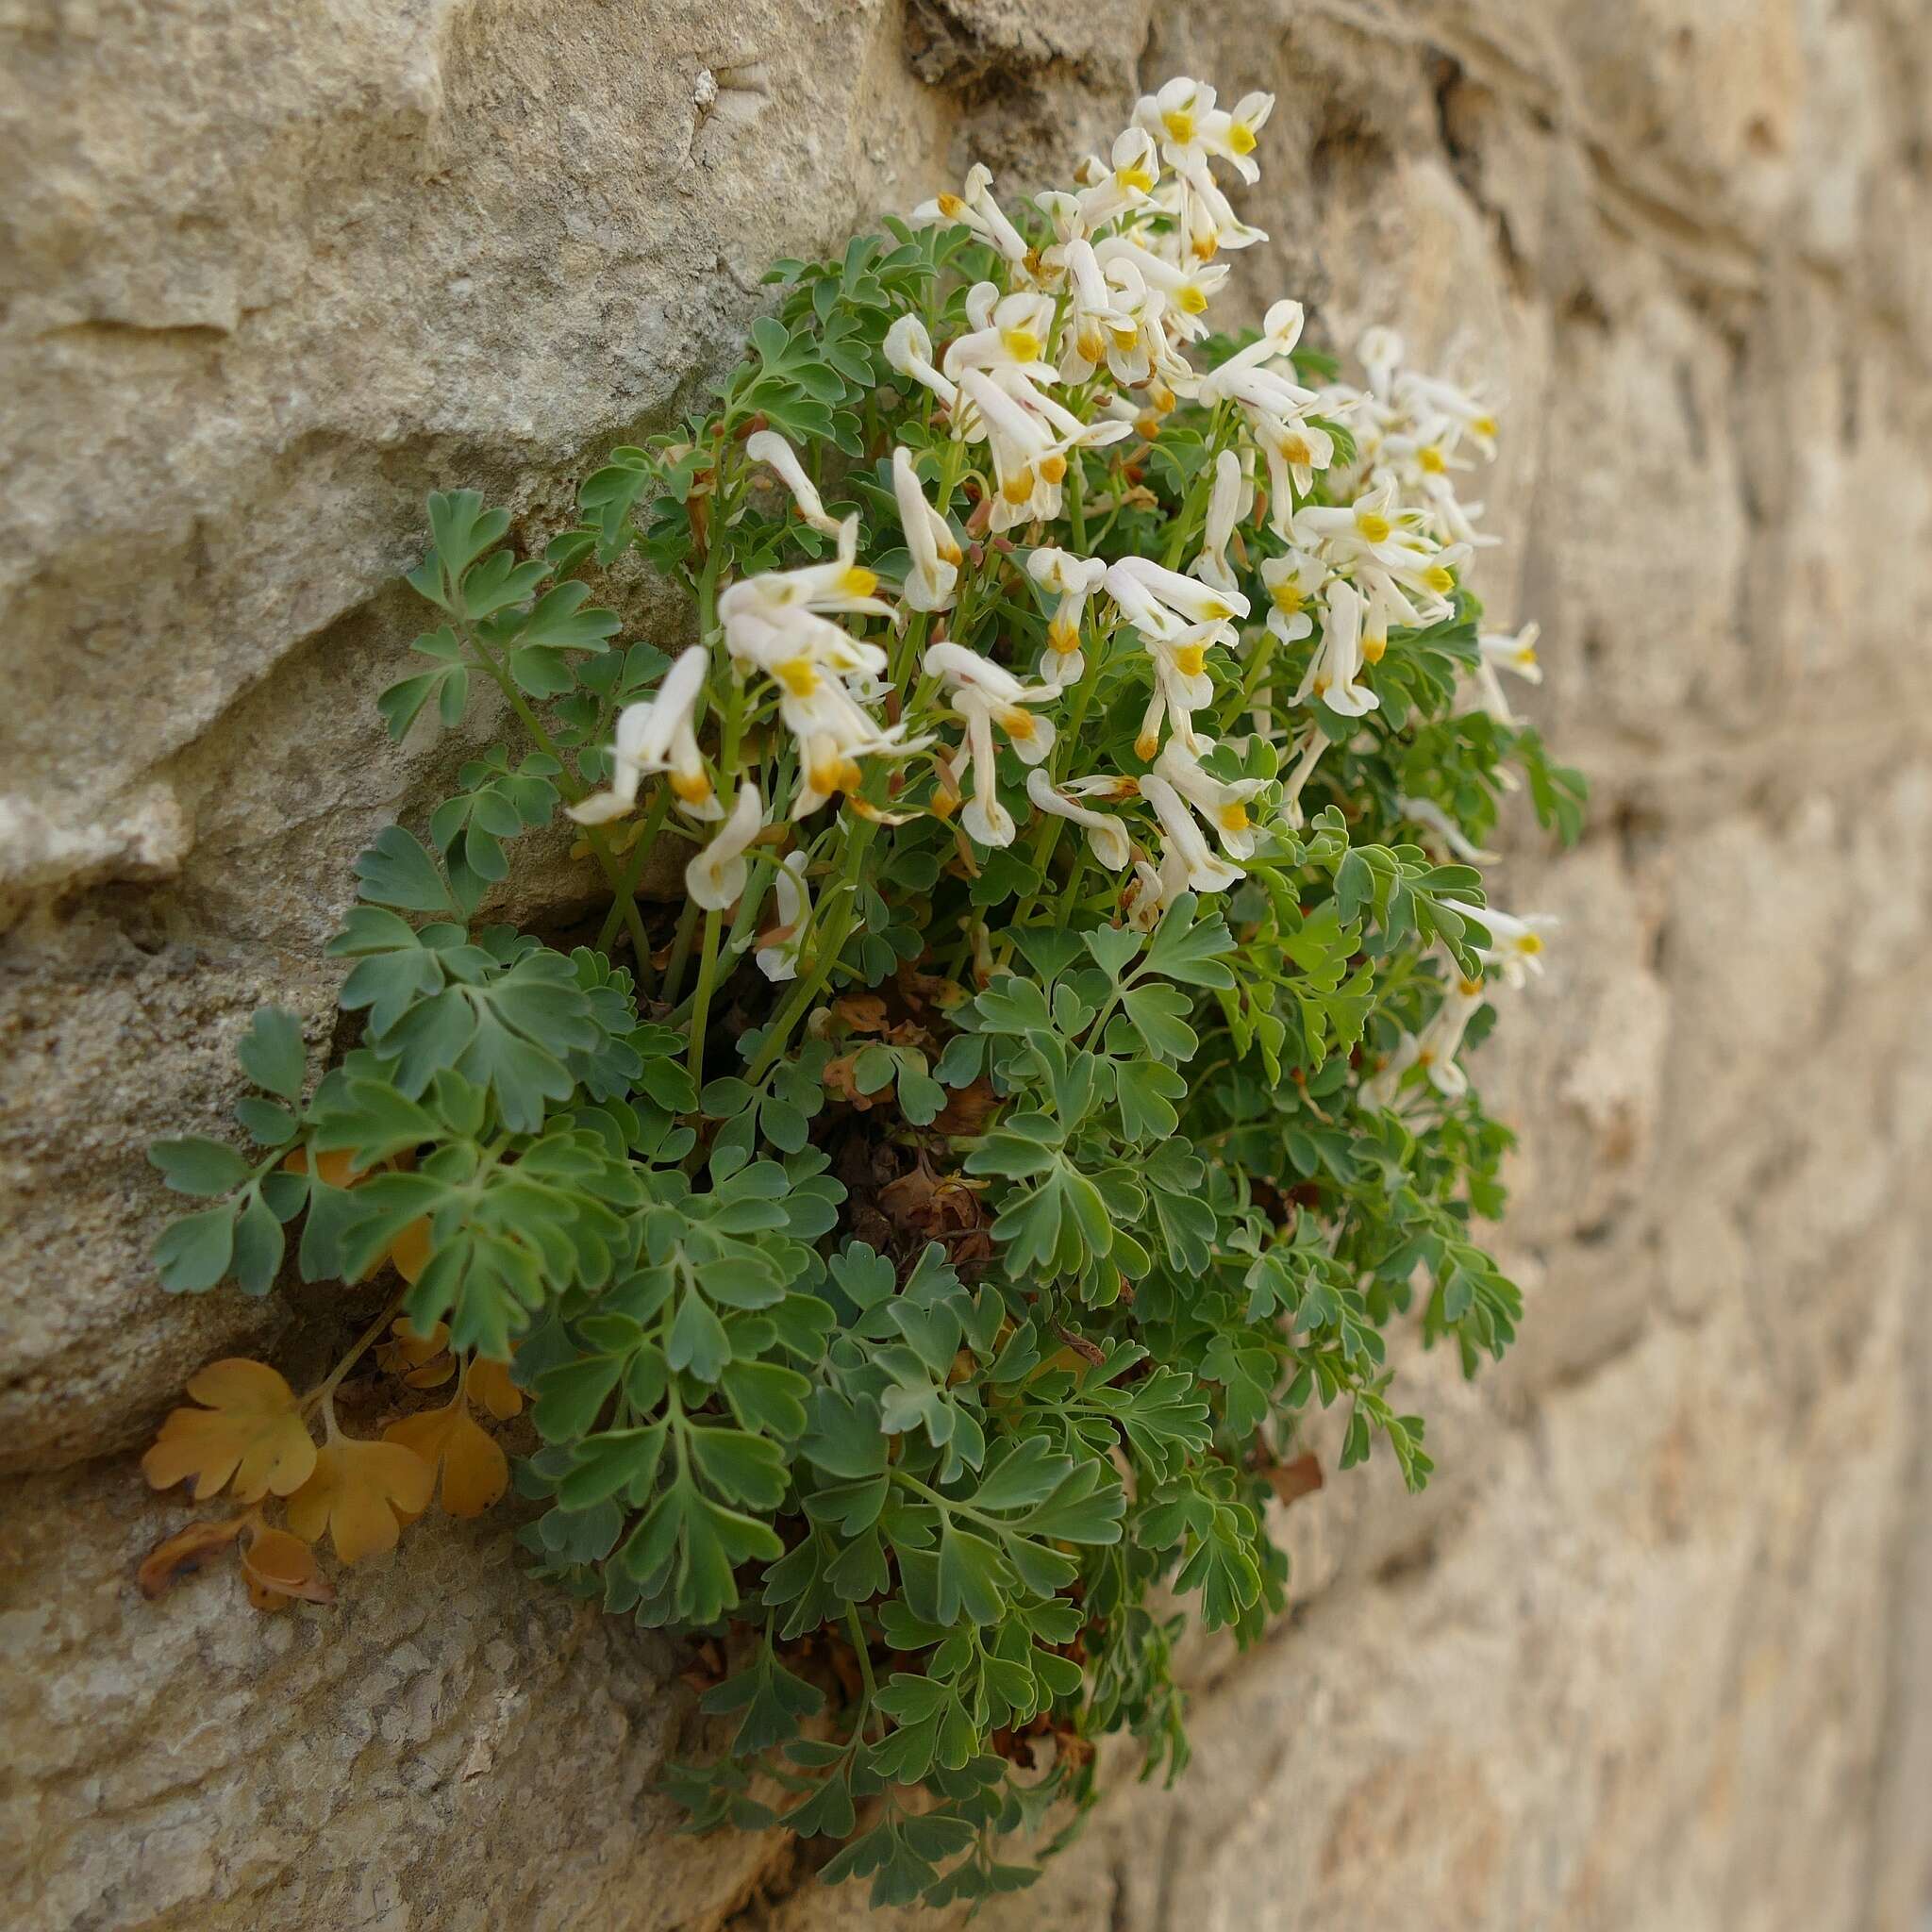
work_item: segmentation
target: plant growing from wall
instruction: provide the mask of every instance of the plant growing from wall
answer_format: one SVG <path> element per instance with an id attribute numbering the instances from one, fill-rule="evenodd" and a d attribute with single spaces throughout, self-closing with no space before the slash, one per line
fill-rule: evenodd
<path id="1" fill-rule="evenodd" d="M 1151 1775 L 1188 1757 L 1173 1654 L 1190 1618 L 1251 1641 L 1287 1598 L 1274 1510 L 1321 1479 L 1303 1424 L 1339 1408 L 1343 1468 L 1386 1452 L 1413 1490 L 1430 1474 L 1423 1423 L 1393 1391 L 1386 1337 L 1405 1321 L 1474 1370 L 1511 1341 L 1520 1300 L 1478 1241 L 1507 1144 L 1459 1063 L 1540 959 L 1543 922 L 1487 903 L 1478 850 L 1519 773 L 1541 822 L 1574 840 L 1582 791 L 1507 706 L 1497 672 L 1535 675 L 1533 635 L 1491 636 L 1467 578 L 1481 536 L 1457 485 L 1496 430 L 1478 399 L 1411 368 L 1386 329 L 1361 341 L 1359 384 L 1301 341 L 1301 307 L 1278 301 L 1257 334 L 1212 333 L 1230 253 L 1264 239 L 1228 203 L 1271 107 L 1176 79 L 1070 188 L 1005 210 L 985 172 L 827 262 L 782 261 L 745 358 L 677 430 L 616 453 L 583 487 L 581 522 L 529 557 L 473 491 L 432 496 L 415 667 L 380 700 L 392 734 L 458 726 L 478 685 L 494 688 L 517 727 L 420 826 L 391 825 L 357 863 L 360 900 L 331 944 L 358 1042 L 312 1088 L 293 1017 L 261 1012 L 243 1040 L 245 1150 L 200 1138 L 156 1145 L 168 1185 L 208 1201 L 161 1234 L 156 1258 L 171 1291 L 394 1277 L 394 1297 L 328 1376 L 303 1395 L 264 1363 L 220 1361 L 196 1375 L 144 1461 L 149 1481 L 234 1505 L 160 1545 L 142 1572 L 150 1591 L 232 1545 L 259 1607 L 331 1598 L 316 1545 L 354 1564 L 431 1507 L 475 1515 L 517 1485 L 536 1573 L 612 1613 L 703 1641 L 723 1748 L 669 1774 L 697 1826 L 784 1824 L 838 1842 L 825 1875 L 868 1877 L 875 1903 L 974 1898 L 1034 1875 L 1009 1842 L 1092 1798 L 1098 1740 L 1131 1732 Z M 568 950 L 488 920 L 511 844 L 563 811 L 608 886 L 608 911 Z M 619 638 L 589 580 L 635 558 L 691 592 L 693 641 L 674 655 Z M 673 850 L 685 890 L 669 907 L 638 896 Z M 497 1434 L 529 1404 L 515 1475 Z"/>

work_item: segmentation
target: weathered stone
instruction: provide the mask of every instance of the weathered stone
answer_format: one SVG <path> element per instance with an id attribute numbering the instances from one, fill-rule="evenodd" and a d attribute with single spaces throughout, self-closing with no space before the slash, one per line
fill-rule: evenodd
<path id="1" fill-rule="evenodd" d="M 763 1840 L 678 1839 L 650 1784 L 689 1712 L 671 1646 L 586 1615 L 519 1574 L 502 1525 L 425 1524 L 325 1608 L 255 1619 L 224 1577 L 141 1605 L 130 1566 L 179 1517 L 120 1458 L 199 1362 L 238 1347 L 316 1348 L 328 1303 L 160 1295 L 143 1252 L 166 1204 L 141 1151 L 154 1133 L 222 1130 L 239 1030 L 264 998 L 295 1008 L 318 1062 L 331 1046 L 334 974 L 320 954 L 372 829 L 420 806 L 502 727 L 483 695 L 452 741 L 386 743 L 373 709 L 414 627 L 394 575 L 419 553 L 424 490 L 475 482 L 542 541 L 602 449 L 666 418 L 733 348 L 771 257 L 828 247 L 879 208 L 908 207 L 982 155 L 1017 189 L 1104 140 L 1138 89 L 1177 70 L 1278 92 L 1256 215 L 1274 239 L 1236 265 L 1252 308 L 1286 288 L 1336 342 L 1378 319 L 1506 403 L 1483 583 L 1497 620 L 1541 619 L 1548 680 L 1526 705 L 1597 788 L 1585 851 L 1553 864 L 1519 813 L 1499 893 L 1566 923 L 1482 1074 L 1522 1138 L 1503 1248 L 1531 1304 L 1519 1352 L 1473 1388 L 1438 1356 L 1402 1364 L 1441 1472 L 1419 1503 L 1372 1467 L 1290 1511 L 1299 1611 L 1254 1655 L 1198 1645 L 1197 1765 L 1174 1794 L 1122 1786 L 1041 1890 L 986 1915 L 990 1924 L 1841 1927 L 1905 1932 L 1925 1890 L 1932 1740 L 1932 1323 L 1926 1319 L 1932 1014 L 1918 968 L 1932 931 L 1932 137 L 1923 0 L 1527 5 L 1527 0 L 833 0 L 627 6 L 614 0 L 419 0 L 379 8 L 200 0 L 14 0 L 0 8 L 0 149 L 10 189 L 0 314 L 0 587 L 10 676 L 0 733 L 2 1467 L 29 1472 L 6 1496 L 1 1859 L 9 1924 L 49 1927 L 289 1925 L 711 1927 L 734 1910 L 799 1931 L 866 1916 Z M 567 917 L 591 888 L 559 840 L 518 869 L 504 904 L 519 919 Z M 645 584 L 624 590 L 633 631 L 675 643 L 691 614 Z"/>

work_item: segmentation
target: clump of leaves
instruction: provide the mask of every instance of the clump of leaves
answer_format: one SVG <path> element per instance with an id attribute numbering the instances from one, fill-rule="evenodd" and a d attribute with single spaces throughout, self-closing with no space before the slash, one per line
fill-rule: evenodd
<path id="1" fill-rule="evenodd" d="M 392 1301 L 319 1386 L 300 1397 L 265 1364 L 223 1361 L 198 1374 L 145 1460 L 150 1481 L 236 1506 L 160 1544 L 141 1573 L 150 1593 L 232 1547 L 258 1606 L 329 1600 L 316 1544 L 348 1564 L 381 1554 L 431 1504 L 471 1517 L 515 1487 L 535 1574 L 609 1612 L 693 1640 L 711 1751 L 668 1774 L 696 1829 L 774 1824 L 834 1842 L 825 1875 L 868 1878 L 875 1904 L 977 1898 L 1030 1880 L 1021 1854 L 1093 1796 L 1096 1741 L 1124 1729 L 1170 1777 L 1189 1755 L 1174 1653 L 1189 1618 L 1252 1642 L 1288 1598 L 1278 1513 L 1328 1480 L 1307 1424 L 1336 1410 L 1341 1469 L 1385 1452 L 1412 1490 L 1432 1472 L 1424 1421 L 1397 1399 L 1389 1337 L 1407 1323 L 1474 1373 L 1512 1341 L 1522 1303 L 1480 1242 L 1508 1141 L 1460 1065 L 1494 1020 L 1493 993 L 1540 971 L 1542 924 L 1490 904 L 1479 851 L 1520 769 L 1538 820 L 1573 841 L 1583 790 L 1502 699 L 1496 670 L 1532 670 L 1531 640 L 1483 632 L 1452 475 L 1494 431 L 1478 403 L 1365 340 L 1366 389 L 1348 389 L 1279 304 L 1260 337 L 1199 339 L 1214 246 L 1243 242 L 1192 164 L 1245 155 L 1266 108 L 1174 82 L 1079 185 L 1008 218 L 982 181 L 824 263 L 784 262 L 745 358 L 684 423 L 611 458 L 581 490 L 581 520 L 531 555 L 475 491 L 431 496 L 417 666 L 380 701 L 392 733 L 458 730 L 492 691 L 520 736 L 478 751 L 420 827 L 388 826 L 356 865 L 359 900 L 330 946 L 358 1041 L 312 1087 L 295 1018 L 269 1008 L 242 1039 L 244 1150 L 200 1137 L 155 1146 L 167 1185 L 204 1201 L 157 1243 L 164 1288 L 391 1280 Z M 563 951 L 487 917 L 515 841 L 568 809 L 610 893 L 595 941 Z M 682 655 L 631 641 L 586 578 L 622 560 L 689 589 L 694 635 Z M 691 896 L 668 907 L 638 899 L 653 853 L 675 837 Z M 336 1414 L 345 1388 L 388 1415 L 377 1435 L 345 1433 Z"/>

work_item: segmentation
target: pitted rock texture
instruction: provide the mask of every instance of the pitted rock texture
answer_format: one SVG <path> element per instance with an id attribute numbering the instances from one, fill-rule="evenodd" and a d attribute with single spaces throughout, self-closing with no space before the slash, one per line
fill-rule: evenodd
<path id="1" fill-rule="evenodd" d="M 474 482 L 545 536 L 603 449 L 663 422 L 733 350 L 770 258 L 820 250 L 988 158 L 1014 189 L 1045 181 L 1173 71 L 1278 93 L 1249 211 L 1275 239 L 1236 263 L 1250 306 L 1293 291 L 1333 343 L 1389 319 L 1437 363 L 1507 398 L 1481 583 L 1498 619 L 1541 618 L 1548 679 L 1529 708 L 1597 790 L 1585 848 L 1558 863 L 1520 835 L 1498 891 L 1566 920 L 1544 983 L 1511 1009 L 1480 1068 L 1523 1135 L 1503 1249 L 1532 1300 L 1520 1351 L 1473 1389 L 1431 1358 L 1409 1366 L 1442 1475 L 1419 1504 L 1351 1475 L 1294 1509 L 1298 1610 L 1254 1654 L 1199 1653 L 1195 1769 L 1176 1792 L 1119 1788 L 1043 1886 L 980 1923 L 1137 1932 L 1246 1925 L 1897 1930 L 1915 1924 L 1932 1860 L 1932 1324 L 1926 1310 L 1932 1132 L 1932 6 L 1925 0 L 11 0 L 0 8 L 0 583 L 9 700 L 0 716 L 1 1468 L 2 1899 L 19 1926 L 825 1927 L 867 1917 L 770 1840 L 676 1838 L 651 1779 L 691 1724 L 673 1648 L 587 1615 L 519 1575 L 503 1524 L 425 1524 L 325 1608 L 254 1619 L 225 1577 L 142 1605 L 130 1567 L 183 1512 L 147 1500 L 126 1457 L 198 1364 L 235 1348 L 316 1348 L 334 1320 L 324 1300 L 163 1297 L 143 1257 L 164 1202 L 141 1150 L 154 1133 L 219 1130 L 233 1094 L 232 1042 L 261 999 L 295 1006 L 326 1054 L 336 978 L 319 950 L 347 902 L 353 853 L 501 728 L 482 697 L 452 743 L 388 745 L 373 708 L 415 626 L 394 575 L 420 552 L 423 491 Z M 627 591 L 635 633 L 673 641 L 688 615 L 646 583 Z M 583 892 L 560 857 L 515 884 L 532 911 Z"/>

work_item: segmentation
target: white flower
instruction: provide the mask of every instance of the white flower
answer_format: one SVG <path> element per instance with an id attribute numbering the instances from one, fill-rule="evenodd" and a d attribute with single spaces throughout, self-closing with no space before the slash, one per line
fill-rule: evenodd
<path id="1" fill-rule="evenodd" d="M 1301 794 L 1328 746 L 1329 741 L 1318 724 L 1310 724 L 1304 739 L 1296 762 L 1284 782 L 1280 808 L 1282 820 L 1292 828 L 1299 830 L 1306 821 L 1300 803 Z"/>
<path id="2" fill-rule="evenodd" d="M 1486 1001 L 1481 982 L 1461 981 L 1444 992 L 1443 999 L 1417 1040 L 1413 1064 L 1420 1066 L 1432 1085 L 1445 1099 L 1459 1099 L 1468 1090 L 1467 1074 L 1455 1059 L 1470 1023 Z"/>
<path id="3" fill-rule="evenodd" d="M 744 853 L 764 826 L 763 802 L 756 784 L 747 778 L 741 784 L 731 812 L 708 844 L 690 860 L 686 872 L 687 890 L 691 899 L 707 911 L 724 911 L 744 891 L 748 872 Z"/>
<path id="4" fill-rule="evenodd" d="M 1133 877 L 1126 883 L 1122 894 L 1122 908 L 1131 928 L 1143 934 L 1153 932 L 1164 914 L 1170 896 L 1161 874 L 1145 857 L 1136 856 L 1133 859 Z"/>
<path id="5" fill-rule="evenodd" d="M 1039 809 L 1082 825 L 1095 858 L 1109 871 L 1119 872 L 1128 865 L 1132 847 L 1126 831 L 1117 818 L 1095 810 L 1079 801 L 1091 797 L 1121 798 L 1132 795 L 1134 781 L 1099 774 L 1071 781 L 1057 787 L 1043 767 L 1036 767 L 1029 773 L 1026 787 L 1029 798 Z"/>
<path id="6" fill-rule="evenodd" d="M 1233 354 L 1200 378 L 1199 400 L 1206 406 L 1229 398 L 1283 417 L 1291 416 L 1318 400 L 1316 394 L 1268 365 L 1290 355 L 1299 339 L 1305 323 L 1305 309 L 1299 302 L 1285 299 L 1271 306 L 1264 318 L 1263 332 L 1257 341 Z"/>
<path id="7" fill-rule="evenodd" d="M 1168 780 L 1154 773 L 1140 780 L 1141 791 L 1156 813 L 1166 841 L 1164 861 L 1174 860 L 1177 870 L 1184 870 L 1188 888 L 1202 894 L 1229 890 L 1244 875 L 1239 867 L 1214 856 L 1187 804 Z"/>
<path id="8" fill-rule="evenodd" d="M 1233 635 L 1232 619 L 1249 615 L 1248 598 L 1237 591 L 1213 588 L 1141 557 L 1124 558 L 1109 567 L 1105 580 L 1108 590 L 1131 624 L 1143 632 L 1173 636 L 1187 626 L 1210 625 Z"/>
<path id="9" fill-rule="evenodd" d="M 968 368 L 998 373 L 1013 371 L 1044 382 L 1058 379 L 1058 371 L 1045 358 L 1051 342 L 1055 306 L 1052 296 L 1021 291 L 1001 297 L 995 284 L 982 281 L 969 291 L 966 307 L 974 330 L 956 339 L 947 348 L 941 364 L 945 375 L 956 379 Z"/>
<path id="10" fill-rule="evenodd" d="M 1145 207 L 1159 176 L 1155 142 L 1144 129 L 1131 125 L 1114 139 L 1108 161 L 1090 154 L 1074 171 L 1078 194 L 1050 193 L 1037 197 L 1055 222 L 1061 242 L 1091 237 L 1097 230 L 1125 212 Z"/>
<path id="11" fill-rule="evenodd" d="M 1027 556 L 1027 574 L 1043 589 L 1059 592 L 1059 601 L 1049 622 L 1041 675 L 1050 683 L 1063 686 L 1074 682 L 1084 674 L 1085 662 L 1081 647 L 1081 625 L 1086 603 L 1105 576 L 1107 566 L 1101 558 L 1081 558 L 1062 550 L 1041 545 Z"/>
<path id="12" fill-rule="evenodd" d="M 1476 846 L 1442 808 L 1428 800 L 1398 796 L 1396 806 L 1401 816 L 1435 834 L 1453 856 L 1472 864 L 1494 863 L 1500 855 Z"/>
<path id="13" fill-rule="evenodd" d="M 1334 562 L 1374 561 L 1396 574 L 1415 574 L 1428 567 L 1434 547 L 1415 530 L 1421 513 L 1396 505 L 1394 481 L 1391 477 L 1344 507 L 1307 507 L 1294 513 L 1292 541 L 1304 548 L 1324 547 Z"/>
<path id="14" fill-rule="evenodd" d="M 1341 716 L 1358 716 L 1380 706 L 1374 691 L 1357 682 L 1362 667 L 1361 636 L 1362 599 L 1353 584 L 1345 579 L 1336 577 L 1324 588 L 1323 636 L 1292 701 L 1305 704 L 1313 695 Z"/>
<path id="15" fill-rule="evenodd" d="M 1328 470 L 1334 460 L 1335 444 L 1328 431 L 1299 417 L 1285 419 L 1263 410 L 1250 411 L 1250 428 L 1269 466 L 1272 526 L 1286 539 L 1291 535 L 1295 498 L 1306 498 L 1312 490 L 1315 472 Z"/>
<path id="16" fill-rule="evenodd" d="M 924 669 L 946 685 L 953 709 L 967 727 L 962 744 L 946 763 L 945 776 L 950 789 L 957 792 L 962 758 L 970 760 L 974 791 L 960 816 L 968 835 L 984 844 L 997 847 L 1010 844 L 1017 832 L 1014 821 L 996 797 L 996 750 L 992 728 L 996 723 L 1023 762 L 1032 767 L 1049 755 L 1056 738 L 1052 720 L 1036 715 L 1026 707 L 1050 702 L 1060 694 L 1056 687 L 1025 687 L 1004 668 L 961 645 L 940 641 L 926 651 Z"/>
<path id="17" fill-rule="evenodd" d="M 1491 945 L 1477 952 L 1486 969 L 1499 971 L 1507 985 L 1520 988 L 1529 974 L 1542 974 L 1543 933 L 1560 924 L 1555 916 L 1537 914 L 1515 917 L 1492 907 L 1472 908 L 1468 916 L 1485 927 L 1491 935 Z"/>
<path id="18" fill-rule="evenodd" d="M 1182 340 L 1193 340 L 1208 332 L 1205 315 L 1212 297 L 1230 274 L 1226 263 L 1170 262 L 1134 234 L 1108 237 L 1095 245 L 1094 254 L 1107 270 L 1130 269 L 1164 298 L 1168 314 L 1175 334 Z"/>
<path id="19" fill-rule="evenodd" d="M 789 442 L 775 431 L 764 428 L 747 438 L 744 446 L 747 457 L 755 462 L 764 462 L 776 472 L 795 498 L 802 517 L 813 528 L 826 535 L 840 537 L 842 525 L 824 511 L 819 493 Z"/>
<path id="20" fill-rule="evenodd" d="M 975 164 L 968 171 L 963 196 L 944 192 L 916 208 L 911 218 L 915 225 L 925 225 L 940 222 L 963 224 L 1016 267 L 1025 267 L 1028 253 L 1026 243 L 998 206 L 991 193 L 991 172 L 982 164 Z"/>
<path id="21" fill-rule="evenodd" d="M 1542 675 L 1536 649 L 1541 633 L 1539 625 L 1532 622 L 1514 634 L 1479 632 L 1478 644 L 1483 659 L 1531 683 L 1541 683 Z"/>
<path id="22" fill-rule="evenodd" d="M 932 343 L 927 330 L 918 317 L 909 314 L 900 317 L 888 331 L 883 347 L 888 364 L 898 374 L 911 377 L 932 391 L 949 408 L 957 401 L 957 386 L 934 365 Z"/>
<path id="23" fill-rule="evenodd" d="M 1405 358 L 1405 346 L 1402 339 L 1392 328 L 1377 325 L 1367 329 L 1360 339 L 1356 353 L 1366 373 L 1371 390 L 1386 402 L 1392 398 L 1395 373 Z"/>
<path id="24" fill-rule="evenodd" d="M 782 981 L 796 978 L 802 943 L 811 909 L 806 876 L 807 859 L 803 851 L 795 850 L 787 855 L 774 876 L 775 924 L 760 934 L 755 963 L 769 981 Z"/>
<path id="25" fill-rule="evenodd" d="M 1146 282 L 1134 262 L 1117 262 L 1104 269 L 1092 246 L 1077 238 L 1063 250 L 1069 279 L 1069 301 L 1062 330 L 1058 379 L 1071 383 L 1084 382 L 1104 365 L 1124 388 L 1147 382 L 1153 364 L 1152 336 L 1161 306 L 1158 297 L 1151 304 Z"/>
<path id="26" fill-rule="evenodd" d="M 1251 505 L 1254 493 L 1243 474 L 1240 458 L 1233 450 L 1223 450 L 1217 458 L 1212 487 L 1205 522 L 1202 550 L 1191 567 L 1191 574 L 1219 591 L 1237 591 L 1237 578 L 1226 560 L 1226 549 L 1243 509 L 1243 495 Z"/>
<path id="27" fill-rule="evenodd" d="M 894 608 L 874 596 L 878 584 L 876 574 L 856 563 L 858 519 L 855 515 L 833 526 L 840 540 L 837 555 L 827 561 L 783 572 L 768 572 L 732 583 L 720 594 L 718 609 L 729 639 L 733 625 L 747 618 L 771 617 L 781 611 L 801 609 L 821 614 L 873 614 L 894 618 Z"/>
<path id="28" fill-rule="evenodd" d="M 1214 778 L 1203 768 L 1195 755 L 1176 737 L 1169 741 L 1155 762 L 1155 771 L 1213 827 L 1224 851 L 1234 859 L 1252 858 L 1258 837 L 1247 808 L 1247 802 L 1264 788 L 1262 779 L 1246 779 L 1229 782 Z M 1212 740 L 1198 741 L 1202 751 L 1212 749 Z"/>
<path id="29" fill-rule="evenodd" d="M 580 824 L 604 824 L 634 808 L 641 778 L 658 773 L 668 773 L 674 797 L 688 816 L 703 821 L 723 817 L 696 743 L 693 722 L 708 667 L 709 652 L 698 643 L 684 651 L 665 675 L 653 699 L 625 707 L 617 722 L 610 787 L 570 808 L 570 816 Z"/>
<path id="30" fill-rule="evenodd" d="M 1282 642 L 1292 643 L 1312 633 L 1313 624 L 1307 608 L 1317 597 L 1328 575 L 1324 562 L 1305 551 L 1291 550 L 1283 556 L 1265 559 L 1261 565 L 1261 575 L 1272 600 L 1266 626 Z"/>
<path id="31" fill-rule="evenodd" d="M 893 454 L 894 494 L 913 567 L 903 591 L 907 604 L 915 611 L 934 611 L 952 608 L 962 554 L 946 520 L 927 502 L 920 485 L 911 453 L 903 445 L 897 445 Z"/>
<path id="32" fill-rule="evenodd" d="M 1036 520 L 1051 520 L 1059 516 L 1068 449 L 1076 445 L 1101 446 L 1131 434 L 1130 425 L 1107 419 L 1089 425 L 1035 389 L 1021 371 L 1008 371 L 1006 382 L 996 382 L 984 371 L 970 368 L 961 374 L 961 391 L 973 408 L 961 431 L 972 438 L 982 436 L 991 443 L 998 486 L 991 510 L 990 526 L 995 533 Z"/>

